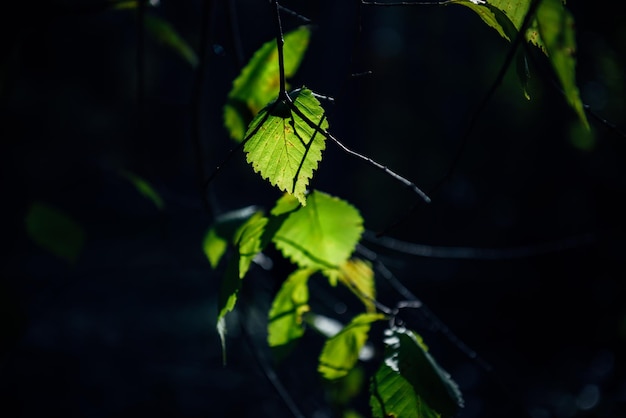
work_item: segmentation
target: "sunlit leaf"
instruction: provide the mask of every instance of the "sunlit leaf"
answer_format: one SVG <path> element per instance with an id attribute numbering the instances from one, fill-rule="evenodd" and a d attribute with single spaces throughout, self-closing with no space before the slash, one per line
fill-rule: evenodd
<path id="1" fill-rule="evenodd" d="M 325 148 L 325 136 L 317 131 L 316 127 L 325 132 L 329 127 L 322 107 L 309 89 L 298 89 L 290 94 L 293 104 L 301 113 L 303 117 L 297 114 L 283 101 L 271 103 L 258 114 L 251 123 L 246 134 L 247 141 L 244 147 L 248 163 L 252 165 L 253 169 L 282 191 L 295 195 L 303 206 L 307 203 L 305 195 L 308 184 L 322 157 L 322 152 Z M 313 123 L 313 127 L 308 122 Z"/>
<path id="2" fill-rule="evenodd" d="M 459 408 L 463 406 L 463 400 L 457 385 L 451 378 L 435 361 L 427 351 L 427 348 L 419 336 L 412 331 L 402 327 L 394 327 L 386 331 L 385 343 L 386 347 L 384 360 L 377 372 L 372 378 L 370 403 L 374 417 L 379 417 L 383 418 L 388 416 L 421 418 L 426 417 L 441 417 L 446 418 L 455 416 Z"/>
<path id="3" fill-rule="evenodd" d="M 148 199 L 160 210 L 164 209 L 164 202 L 160 195 L 149 182 L 137 175 L 133 173 L 126 170 L 119 170 L 119 174 L 124 178 L 131 182 L 131 183 L 139 193 Z"/>
<path id="4" fill-rule="evenodd" d="M 537 18 L 540 34 L 553 67 L 562 85 L 568 103 L 576 112 L 582 123 L 589 129 L 588 122 L 576 83 L 576 61 L 575 57 L 576 49 L 574 26 L 574 20 L 570 13 L 566 10 L 560 0 L 545 0 L 540 3 L 537 13 Z"/>
<path id="5" fill-rule="evenodd" d="M 307 282 L 313 271 L 309 269 L 298 269 L 285 280 L 273 301 L 269 312 L 268 333 L 268 343 L 270 347 L 276 347 L 286 345 L 301 337 L 304 333 L 302 315 L 309 310 L 308 299 L 309 301 L 309 292 Z"/>
<path id="6" fill-rule="evenodd" d="M 356 208 L 342 200 L 319 191 L 313 191 L 307 198 L 308 204 L 290 213 L 273 237 L 273 242 L 283 255 L 302 268 L 311 268 L 319 270 L 338 267 L 350 258 L 363 232 L 363 220 Z M 295 197 L 285 194 L 278 202 L 277 207 L 289 207 L 289 202 L 295 202 Z"/>
<path id="7" fill-rule="evenodd" d="M 235 234 L 240 227 L 253 215 L 260 210 L 255 206 L 250 206 L 228 212 L 219 216 L 206 233 L 203 239 L 203 250 L 213 268 L 216 268 L 220 260 L 226 251 L 229 243 L 234 243 L 235 238 Z"/>
<path id="8" fill-rule="evenodd" d="M 198 63 L 197 55 L 191 47 L 180 35 L 173 27 L 170 23 L 156 16 L 150 14 L 146 14 L 145 19 L 145 24 L 148 31 L 157 41 L 170 48 L 177 53 L 189 63 L 192 67 L 196 67 Z"/>
<path id="9" fill-rule="evenodd" d="M 224 109 L 224 121 L 232 139 L 240 141 L 244 138 L 244 134 L 248 125 L 255 115 L 271 101 L 278 96 L 280 85 L 280 78 L 277 47 L 275 38 L 267 42 L 258 50 L 233 83 L 233 87 L 228 96 L 228 101 Z M 284 72 L 287 79 L 293 76 L 299 67 L 308 45 L 311 32 L 308 27 L 302 26 L 284 35 Z"/>
<path id="10" fill-rule="evenodd" d="M 373 313 L 365 313 L 357 316 L 337 334 L 326 341 L 319 358 L 318 370 L 324 378 L 332 380 L 345 376 L 349 373 L 358 361 L 360 351 L 367 340 L 370 327 L 373 322 L 386 319 L 384 315 Z"/>
<path id="11" fill-rule="evenodd" d="M 38 202 L 32 204 L 29 209 L 25 218 L 26 230 L 29 236 L 33 241 L 46 250 L 70 263 L 74 263 L 78 258 L 83 246 L 85 239 L 85 234 L 83 228 L 67 214 L 57 208 L 43 203 Z"/>
<path id="12" fill-rule="evenodd" d="M 373 301 L 375 300 L 376 296 L 374 273 L 369 262 L 359 259 L 351 259 L 342 264 L 339 269 L 338 279 L 355 293 L 354 294 L 365 304 L 367 312 L 374 312 L 376 308 Z"/>

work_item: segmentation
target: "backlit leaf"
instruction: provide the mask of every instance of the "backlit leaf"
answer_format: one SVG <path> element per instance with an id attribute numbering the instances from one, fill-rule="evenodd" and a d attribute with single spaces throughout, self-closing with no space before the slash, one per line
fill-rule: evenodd
<path id="1" fill-rule="evenodd" d="M 232 139 L 239 141 L 243 140 L 246 129 L 253 117 L 268 103 L 278 96 L 280 85 L 280 78 L 277 47 L 275 38 L 265 43 L 257 51 L 235 80 L 228 96 L 228 100 L 224 110 L 224 121 Z M 311 32 L 307 26 L 302 26 L 285 34 L 283 51 L 284 57 L 284 72 L 287 79 L 293 76 L 299 67 L 308 45 Z"/>
<path id="2" fill-rule="evenodd" d="M 284 101 L 274 102 L 269 105 L 258 114 L 251 123 L 246 134 L 247 141 L 244 147 L 248 163 L 252 165 L 253 169 L 272 184 L 281 190 L 296 196 L 302 205 L 306 205 L 305 195 L 308 184 L 322 157 L 322 152 L 325 148 L 325 136 L 317 131 L 315 126 L 325 132 L 328 128 L 328 124 L 322 107 L 310 90 L 303 88 L 289 94 L 293 104 L 314 127 L 289 107 Z"/>
<path id="3" fill-rule="evenodd" d="M 239 277 L 243 278 L 247 272 L 251 263 L 254 258 L 262 249 L 262 237 L 268 220 L 261 212 L 257 212 L 237 231 L 235 238 L 235 244 L 238 250 L 239 266 L 238 265 Z"/>
<path id="4" fill-rule="evenodd" d="M 233 238 L 233 242 L 236 250 L 235 256 L 229 260 L 225 275 L 222 280 L 221 286 L 218 298 L 218 306 L 217 329 L 224 348 L 225 340 L 226 329 L 225 316 L 234 309 L 236 304 L 239 290 L 241 286 L 241 280 L 246 274 L 253 259 L 262 249 L 261 238 L 268 220 L 261 212 L 256 212 L 250 217 L 236 230 Z"/>
<path id="5" fill-rule="evenodd" d="M 342 200 L 319 191 L 313 191 L 307 198 L 308 204 L 290 213 L 273 236 L 273 242 L 283 255 L 301 268 L 311 268 L 319 270 L 328 269 L 335 269 L 348 260 L 353 252 L 363 232 L 363 220 L 358 210 L 348 203 Z M 277 207 L 285 208 L 298 203 L 292 195 L 285 195 L 277 202 Z"/>
<path id="6" fill-rule="evenodd" d="M 85 240 L 85 234 L 83 228 L 67 214 L 55 207 L 42 203 L 37 202 L 31 205 L 25 218 L 26 230 L 29 236 L 33 241 L 46 250 L 70 263 L 74 263 L 77 260 Z"/>
<path id="7" fill-rule="evenodd" d="M 326 341 L 319 358 L 318 370 L 324 378 L 333 380 L 347 375 L 357 363 L 359 357 L 359 353 L 367 340 L 370 327 L 373 322 L 386 319 L 384 315 L 373 313 L 364 313 L 357 316 L 337 334 Z"/>
<path id="8" fill-rule="evenodd" d="M 285 280 L 273 301 L 269 312 L 268 335 L 268 343 L 270 347 L 276 347 L 286 345 L 301 337 L 304 333 L 302 315 L 309 310 L 308 299 L 309 301 L 309 292 L 307 282 L 313 271 L 308 269 L 298 269 Z"/>
<path id="9" fill-rule="evenodd" d="M 441 417 L 445 418 L 455 416 L 459 408 L 463 406 L 463 400 L 457 385 L 451 378 L 435 361 L 427 351 L 426 347 L 420 337 L 412 331 L 402 327 L 394 327 L 386 331 L 385 343 L 386 347 L 384 360 L 377 372 L 372 378 L 370 403 L 374 417 L 394 416 L 399 417 Z"/>
<path id="10" fill-rule="evenodd" d="M 351 259 L 342 264 L 339 269 L 338 280 L 352 290 L 355 295 L 363 302 L 366 308 L 367 312 L 375 312 L 375 308 L 374 301 L 376 297 L 376 293 L 374 277 L 374 273 L 369 262 L 359 259 Z"/>
<path id="11" fill-rule="evenodd" d="M 221 258 L 225 253 L 229 243 L 234 243 L 235 234 L 240 227 L 254 214 L 259 210 L 256 206 L 249 206 L 243 208 L 228 212 L 219 216 L 206 233 L 203 239 L 203 250 L 213 268 L 216 268 Z"/>

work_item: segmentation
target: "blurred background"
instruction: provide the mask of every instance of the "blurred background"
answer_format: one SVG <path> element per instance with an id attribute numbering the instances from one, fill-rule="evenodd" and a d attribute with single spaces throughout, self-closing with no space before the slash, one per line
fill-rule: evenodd
<path id="1" fill-rule="evenodd" d="M 146 14 L 166 22 L 192 50 L 185 55 L 168 45 L 163 30 L 145 23 L 142 32 L 133 2 L 55 0 L 11 3 L 3 8 L 0 67 L 2 206 L 2 252 L 0 292 L 0 382 L 3 416 L 84 417 L 162 416 L 167 417 L 290 416 L 289 398 L 304 417 L 336 417 L 337 389 L 322 384 L 315 367 L 323 339 L 308 332 L 292 358 L 273 369 L 278 379 L 268 380 L 270 358 L 265 345 L 264 321 L 274 293 L 292 268 L 269 249 L 272 269 L 256 266 L 245 280 L 238 310 L 230 316 L 226 367 L 215 328 L 217 294 L 223 270 L 212 271 L 202 251 L 202 239 L 216 214 L 254 204 L 269 209 L 280 194 L 251 170 L 241 152 L 235 154 L 211 185 L 212 212 L 205 209 L 197 179 L 212 172 L 233 146 L 222 123 L 222 109 L 234 79 L 256 49 L 275 35 L 274 15 L 268 1 L 205 2 L 212 7 L 205 16 L 201 0 L 159 1 L 146 5 Z M 460 386 L 466 402 L 458 417 L 626 417 L 626 276 L 625 249 L 626 145 L 626 27 L 613 2 L 567 2 L 576 22 L 578 83 L 592 130 L 586 133 L 561 95 L 541 54 L 533 54 L 528 101 L 512 67 L 479 114 L 481 103 L 495 82 L 510 45 L 469 9 L 459 6 L 358 7 L 358 2 L 292 1 L 280 4 L 309 19 L 315 31 L 301 67 L 290 83 L 336 99 L 327 104 L 331 132 L 350 148 L 386 165 L 431 194 L 431 204 L 418 204 L 415 195 L 385 175 L 329 143 L 312 185 L 358 207 L 370 232 L 362 242 L 425 307 L 407 311 L 405 321 L 423 336 L 434 357 Z M 360 308 L 344 291 L 328 288 L 320 277 L 311 283 L 313 308 L 346 323 Z M 69 248 L 52 248 L 33 239 L 33 219 L 65 221 L 71 234 Z M 404 299 L 379 272 L 379 299 L 390 306 Z M 351 407 L 363 416 L 370 415 L 366 395 L 352 399 Z M 282 21 L 285 32 L 305 22 L 285 11 Z M 372 362 L 362 364 L 364 372 L 376 369 Z M 275 390 L 279 380 L 289 395 Z M 371 237 L 381 231 L 387 241 Z"/>

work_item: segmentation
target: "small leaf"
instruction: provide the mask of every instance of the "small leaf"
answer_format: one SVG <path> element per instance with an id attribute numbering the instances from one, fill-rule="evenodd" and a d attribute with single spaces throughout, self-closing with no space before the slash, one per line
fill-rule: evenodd
<path id="1" fill-rule="evenodd" d="M 309 269 L 300 269 L 291 274 L 282 285 L 274 299 L 269 313 L 268 334 L 268 343 L 270 347 L 275 347 L 284 346 L 298 339 L 304 334 L 304 330 L 302 317 L 305 312 L 309 311 L 309 307 L 308 303 L 309 297 L 307 282 L 313 271 Z"/>
<path id="2" fill-rule="evenodd" d="M 275 38 L 263 44 L 261 48 L 257 50 L 252 58 L 233 83 L 233 87 L 228 96 L 228 101 L 224 109 L 224 121 L 232 139 L 242 141 L 247 127 L 250 122 L 265 105 L 278 96 L 280 85 L 280 78 L 277 47 Z M 285 78 L 293 77 L 299 67 L 308 45 L 311 32 L 307 26 L 302 26 L 285 34 L 283 52 Z"/>
<path id="3" fill-rule="evenodd" d="M 238 249 L 238 254 L 239 264 L 238 268 L 240 278 L 243 278 L 247 272 L 251 263 L 256 255 L 263 249 L 262 240 L 261 240 L 266 226 L 268 222 L 268 218 L 264 217 L 262 213 L 258 212 L 253 215 L 238 231 L 235 237 L 235 243 Z"/>
<path id="4" fill-rule="evenodd" d="M 37 202 L 31 205 L 25 218 L 26 230 L 29 236 L 33 241 L 46 250 L 70 263 L 74 263 L 78 258 L 85 240 L 85 234 L 83 229 L 79 224 L 66 214 L 60 210 L 47 204 Z"/>
<path id="5" fill-rule="evenodd" d="M 145 19 L 145 25 L 150 34 L 159 42 L 170 48 L 177 53 L 193 67 L 195 68 L 199 62 L 196 54 L 186 41 L 180 36 L 170 23 L 154 15 L 146 14 Z"/>
<path id="6" fill-rule="evenodd" d="M 359 353 L 367 340 L 370 327 L 373 322 L 386 319 L 384 315 L 373 313 L 364 313 L 357 316 L 337 334 L 326 341 L 319 358 L 318 370 L 325 379 L 333 380 L 345 376 L 349 373 L 356 364 L 359 357 Z"/>
<path id="7" fill-rule="evenodd" d="M 318 270 L 327 269 L 336 269 L 350 258 L 363 232 L 363 220 L 357 210 L 346 202 L 319 191 L 313 191 L 307 198 L 308 204 L 290 213 L 280 226 L 274 235 L 273 242 L 283 255 L 302 268 L 310 268 Z M 287 207 L 291 204 L 295 204 L 295 198 L 289 195 L 285 195 L 277 202 L 277 207 Z"/>
<path id="8" fill-rule="evenodd" d="M 374 273 L 369 262 L 359 259 L 352 259 L 347 261 L 340 266 L 338 280 L 344 284 L 353 291 L 353 292 L 365 305 L 367 312 L 375 312 L 376 309 L 373 301 L 376 299 L 376 293 L 374 277 Z"/>
<path id="9" fill-rule="evenodd" d="M 463 405 L 463 400 L 457 385 L 451 378 L 435 361 L 427 351 L 426 347 L 420 337 L 412 331 L 402 327 L 394 327 L 387 330 L 385 341 L 386 348 L 384 361 L 375 375 L 372 379 L 370 403 L 374 417 L 396 416 L 401 417 L 453 417 Z"/>
<path id="10" fill-rule="evenodd" d="M 256 206 L 250 206 L 228 212 L 219 216 L 206 233 L 203 239 L 203 250 L 213 268 L 216 268 L 221 258 L 226 251 L 229 242 L 234 242 L 236 231 L 254 214 L 259 210 Z"/>
<path id="11" fill-rule="evenodd" d="M 241 279 L 245 276 L 254 257 L 262 248 L 260 237 L 263 235 L 264 228 L 268 220 L 261 212 L 256 212 L 234 232 L 233 242 L 237 251 L 235 256 L 230 259 L 222 282 L 218 298 L 218 307 L 217 328 L 223 347 L 225 346 L 225 339 L 226 329 L 225 316 L 235 308 L 239 290 L 241 286 Z"/>
<path id="12" fill-rule="evenodd" d="M 138 192 L 145 197 L 152 201 L 153 204 L 160 210 L 164 210 L 164 202 L 159 194 L 150 183 L 145 180 L 137 175 L 129 171 L 125 170 L 118 170 L 119 175 L 131 182 Z"/>
<path id="13" fill-rule="evenodd" d="M 574 26 L 574 20 L 570 13 L 566 10 L 560 0 L 545 0 L 540 3 L 537 13 L 539 31 L 551 63 L 562 85 L 567 100 L 587 129 L 590 129 L 576 83 L 576 75 L 575 71 L 576 61 L 575 57 L 576 49 Z"/>
<path id="14" fill-rule="evenodd" d="M 249 138 L 244 146 L 248 163 L 252 165 L 253 169 L 272 184 L 281 190 L 296 196 L 302 205 L 306 204 L 305 192 L 308 184 L 322 157 L 322 152 L 325 148 L 325 136 L 314 128 L 310 126 L 309 122 L 322 131 L 328 130 L 328 124 L 323 110 L 319 102 L 309 89 L 300 89 L 293 92 L 290 96 L 294 106 L 300 111 L 304 119 L 290 109 L 288 104 L 281 102 L 273 102 L 261 111 L 251 123 L 245 136 Z"/>

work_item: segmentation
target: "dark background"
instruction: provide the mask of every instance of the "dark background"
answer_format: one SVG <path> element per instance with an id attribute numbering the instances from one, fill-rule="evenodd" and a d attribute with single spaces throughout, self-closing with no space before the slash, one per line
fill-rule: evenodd
<path id="1" fill-rule="evenodd" d="M 370 231 L 387 231 L 387 237 L 434 247 L 436 257 L 401 254 L 364 239 L 363 246 L 376 251 L 396 277 L 429 308 L 406 312 L 405 320 L 424 336 L 432 354 L 460 385 L 467 404 L 458 417 L 626 417 L 626 266 L 624 262 L 625 140 L 624 136 L 626 28 L 614 2 L 568 2 L 577 30 L 578 83 L 584 102 L 608 124 L 590 115 L 592 136 L 578 135 L 578 121 L 557 90 L 540 54 L 536 54 L 527 102 L 512 68 L 478 117 L 475 112 L 496 78 L 509 44 L 468 9 L 452 5 L 444 7 L 356 8 L 356 2 L 286 2 L 282 4 L 311 19 L 315 29 L 310 47 L 292 86 L 303 85 L 337 100 L 328 106 L 331 130 L 344 144 L 390 167 L 432 194 L 432 204 L 414 206 L 415 196 L 388 177 L 328 144 L 313 186 L 355 204 Z M 229 317 L 228 364 L 224 368 L 215 327 L 217 292 L 222 271 L 212 271 L 202 252 L 201 241 L 214 216 L 204 209 L 198 187 L 198 156 L 194 142 L 200 125 L 202 171 L 211 172 L 232 146 L 222 125 L 222 108 L 234 77 L 253 52 L 275 34 L 272 10 L 267 1 L 217 2 L 211 15 L 204 84 L 198 84 L 194 70 L 181 57 L 146 34 L 143 52 L 143 99 L 137 103 L 137 20 L 134 11 L 112 10 L 96 1 L 16 2 L 2 12 L 2 50 L 0 71 L 2 203 L 2 280 L 0 290 L 1 359 L 0 384 L 2 416 L 77 417 L 165 416 L 170 417 L 291 416 L 258 364 L 268 364 L 263 323 L 272 295 L 291 268 L 270 251 L 276 267 L 268 271 L 255 267 L 245 282 L 239 310 Z M 85 229 L 86 242 L 74 266 L 37 246 L 25 233 L 24 217 L 35 200 L 62 209 Z M 275 370 L 302 413 L 308 417 L 333 416 L 315 368 L 322 339 L 308 333 L 293 359 Z M 259 179 L 239 154 L 230 161 L 211 188 L 216 210 L 226 211 L 253 204 L 270 208 L 279 193 Z M 148 11 L 169 21 L 197 52 L 200 47 L 202 2 L 165 0 Z M 360 309 L 348 296 L 317 281 L 312 284 L 314 307 L 346 321 Z M 161 212 L 116 172 L 126 168 L 149 181 L 165 200 Z M 378 297 L 390 306 L 402 299 L 381 277 Z M 285 31 L 301 23 L 297 18 L 282 16 Z M 194 93 L 201 97 L 199 126 L 195 120 Z M 367 400 L 359 399 L 354 406 L 367 416 Z M 469 359 L 463 344 L 476 351 L 481 360 Z"/>

